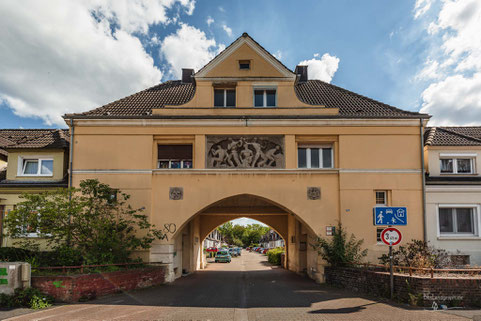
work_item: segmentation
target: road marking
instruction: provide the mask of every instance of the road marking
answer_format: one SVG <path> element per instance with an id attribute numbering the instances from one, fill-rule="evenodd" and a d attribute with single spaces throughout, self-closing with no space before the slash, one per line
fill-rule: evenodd
<path id="1" fill-rule="evenodd" d="M 110 320 L 115 320 L 125 317 L 129 317 L 135 314 L 139 314 L 150 310 L 148 309 L 143 309 L 145 310 L 135 311 L 137 312 L 132 312 L 118 316 L 117 316 L 114 318 Z"/>

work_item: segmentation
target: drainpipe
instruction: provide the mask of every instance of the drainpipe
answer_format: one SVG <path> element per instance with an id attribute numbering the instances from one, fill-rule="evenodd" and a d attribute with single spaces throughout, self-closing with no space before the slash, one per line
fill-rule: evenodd
<path id="1" fill-rule="evenodd" d="M 422 203 L 423 225 L 423 237 L 425 242 L 427 242 L 426 210 L 426 201 L 425 180 L 425 172 L 424 145 L 424 139 L 423 120 L 424 119 L 420 118 L 420 143 L 421 161 L 422 191 Z"/>
<path id="2" fill-rule="evenodd" d="M 69 206 L 71 203 L 72 197 L 72 193 L 71 189 L 73 184 L 72 182 L 73 174 L 73 158 L 74 136 L 74 123 L 73 119 L 70 119 L 70 134 L 69 155 L 69 178 L 68 182 L 69 194 L 68 196 L 69 200 Z M 70 246 L 71 240 L 70 229 L 69 232 L 67 236 L 67 245 Z M 68 218 L 70 224 L 71 222 L 71 212 L 69 208 L 69 213 Z"/>

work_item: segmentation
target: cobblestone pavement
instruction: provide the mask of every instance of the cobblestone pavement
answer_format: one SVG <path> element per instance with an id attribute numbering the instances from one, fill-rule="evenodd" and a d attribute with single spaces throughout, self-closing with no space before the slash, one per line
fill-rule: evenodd
<path id="1" fill-rule="evenodd" d="M 15 317 L 7 320 L 177 320 L 209 320 L 213 321 L 242 320 L 276 321 L 289 320 L 440 320 L 469 320 L 466 318 L 441 312 L 426 311 L 395 306 L 365 298 L 347 291 L 316 284 L 311 280 L 280 268 L 272 267 L 265 261 L 265 256 L 255 253 L 244 253 L 241 257 L 233 258 L 232 263 L 210 263 L 207 269 L 179 279 L 171 284 L 106 297 L 86 303 L 59 306 L 46 310 Z"/>

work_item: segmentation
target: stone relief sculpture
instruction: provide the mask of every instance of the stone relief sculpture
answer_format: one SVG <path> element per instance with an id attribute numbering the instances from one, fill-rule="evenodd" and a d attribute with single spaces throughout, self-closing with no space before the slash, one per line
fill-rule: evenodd
<path id="1" fill-rule="evenodd" d="M 285 168 L 284 153 L 284 140 L 282 136 L 207 136 L 206 155 L 207 168 Z"/>

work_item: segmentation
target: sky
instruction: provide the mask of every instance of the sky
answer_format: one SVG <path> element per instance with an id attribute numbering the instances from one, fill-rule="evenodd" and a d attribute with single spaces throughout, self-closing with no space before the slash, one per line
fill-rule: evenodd
<path id="1" fill-rule="evenodd" d="M 65 127 L 62 114 L 89 110 L 170 79 L 178 79 L 182 68 L 199 69 L 245 31 L 292 70 L 299 64 L 308 64 L 309 78 L 322 80 L 403 109 L 432 114 L 431 125 L 481 125 L 481 0 L 412 0 L 394 1 L 376 0 L 354 1 L 343 0 L 333 1 L 248 0 L 238 1 L 216 0 L 42 0 L 1 0 L 0 5 L 0 128 L 52 128 Z"/>

